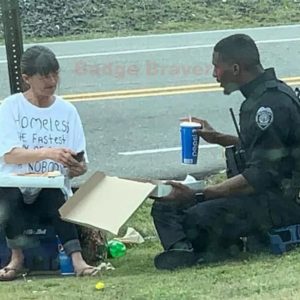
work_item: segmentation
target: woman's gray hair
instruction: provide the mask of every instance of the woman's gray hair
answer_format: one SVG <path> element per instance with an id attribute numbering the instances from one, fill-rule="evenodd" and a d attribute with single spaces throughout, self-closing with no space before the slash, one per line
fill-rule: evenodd
<path id="1" fill-rule="evenodd" d="M 36 74 L 44 75 L 48 75 L 50 73 L 59 71 L 59 64 L 54 53 L 48 48 L 44 46 L 37 45 L 29 48 L 23 53 L 21 60 L 20 66 L 21 70 L 21 74 L 25 74 L 29 76 L 32 76 Z"/>

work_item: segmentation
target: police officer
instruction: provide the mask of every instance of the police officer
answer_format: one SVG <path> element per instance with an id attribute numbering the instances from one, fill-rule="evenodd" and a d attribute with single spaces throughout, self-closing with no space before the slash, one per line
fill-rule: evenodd
<path id="1" fill-rule="evenodd" d="M 164 251 L 156 256 L 154 260 L 155 266 L 159 269 L 172 269 L 191 266 L 203 260 L 203 253 L 208 253 L 213 249 L 227 247 L 237 242 L 241 236 L 246 236 L 259 233 L 264 233 L 273 228 L 300 223 L 300 206 L 297 201 L 300 185 L 300 111 L 298 99 L 292 89 L 284 83 L 277 79 L 273 68 L 265 69 L 261 65 L 259 53 L 256 44 L 249 36 L 242 34 L 235 34 L 221 40 L 215 45 L 213 53 L 213 75 L 224 90 L 224 94 L 228 95 L 237 90 L 241 92 L 245 99 L 240 108 L 240 136 L 236 137 L 218 132 L 212 128 L 207 121 L 197 118 L 193 118 L 194 122 L 200 123 L 202 127 L 197 133 L 207 142 L 221 145 L 225 147 L 231 145 L 242 146 L 245 152 L 245 168 L 238 174 L 219 184 L 207 186 L 201 191 L 196 192 L 178 183 L 169 182 L 173 187 L 172 191 L 168 196 L 155 200 L 153 205 L 152 214 L 157 231 L 163 247 Z"/>

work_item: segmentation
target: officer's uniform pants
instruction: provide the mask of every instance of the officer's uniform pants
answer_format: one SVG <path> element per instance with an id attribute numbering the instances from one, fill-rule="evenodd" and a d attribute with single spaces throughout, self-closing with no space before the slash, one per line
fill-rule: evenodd
<path id="1" fill-rule="evenodd" d="M 191 242 L 195 251 L 200 252 L 208 250 L 208 247 L 223 247 L 238 242 L 242 236 L 246 236 L 259 233 L 266 232 L 274 226 L 270 212 L 267 195 L 254 195 L 252 196 L 247 196 L 227 198 L 223 198 L 205 201 L 184 209 L 177 209 L 174 205 L 161 202 L 155 201 L 152 208 L 152 214 L 155 226 L 164 249 L 169 250 L 176 242 L 187 239 Z"/>

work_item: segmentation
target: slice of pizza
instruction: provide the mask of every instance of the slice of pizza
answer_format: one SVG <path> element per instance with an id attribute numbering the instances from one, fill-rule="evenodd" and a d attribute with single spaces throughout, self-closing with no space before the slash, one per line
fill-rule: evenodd
<path id="1" fill-rule="evenodd" d="M 19 176 L 23 176 L 40 177 L 55 177 L 60 176 L 62 175 L 60 171 L 50 171 L 48 172 L 41 173 L 33 172 L 24 173 L 20 174 L 21 173 L 13 174 L 14 175 Z"/>

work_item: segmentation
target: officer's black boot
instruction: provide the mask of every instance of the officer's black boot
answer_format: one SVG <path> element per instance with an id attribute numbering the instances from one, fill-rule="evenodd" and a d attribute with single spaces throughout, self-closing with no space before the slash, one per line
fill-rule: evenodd
<path id="1" fill-rule="evenodd" d="M 199 261 L 199 257 L 194 251 L 190 242 L 186 240 L 182 240 L 174 244 L 170 249 L 163 252 L 157 255 L 154 259 L 154 264 L 157 269 L 162 270 L 173 270 L 179 268 L 190 267 L 197 264 Z"/>

